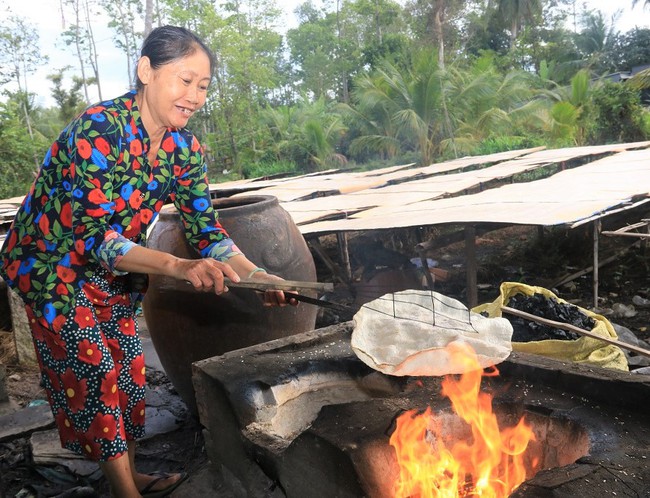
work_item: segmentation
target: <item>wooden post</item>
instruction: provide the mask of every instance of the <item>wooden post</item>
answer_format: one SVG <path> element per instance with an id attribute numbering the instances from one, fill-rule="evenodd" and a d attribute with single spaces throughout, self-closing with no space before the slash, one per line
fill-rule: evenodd
<path id="1" fill-rule="evenodd" d="M 466 225 L 464 230 L 465 234 L 466 271 L 467 291 L 467 296 L 468 306 L 470 309 L 474 307 L 478 304 L 477 285 L 477 272 L 476 249 L 475 239 L 476 235 L 476 229 L 474 225 Z"/>
<path id="2" fill-rule="evenodd" d="M 337 238 L 339 246 L 340 255 L 343 267 L 344 274 L 347 281 L 350 282 L 352 281 L 352 273 L 350 260 L 349 255 L 349 250 L 347 232 L 337 232 Z"/>
<path id="3" fill-rule="evenodd" d="M 36 354 L 34 348 L 31 330 L 26 312 L 24 303 L 17 293 L 7 287 L 7 293 L 11 311 L 13 335 L 19 364 L 33 365 L 37 364 Z"/>
<path id="4" fill-rule="evenodd" d="M 350 281 L 346 279 L 345 275 L 343 273 L 337 264 L 329 257 L 317 238 L 307 239 L 307 242 L 309 245 L 331 271 L 333 276 L 346 285 L 350 285 Z"/>
<path id="5" fill-rule="evenodd" d="M 429 269 L 426 253 L 423 250 L 419 255 L 428 289 L 430 290 L 434 290 L 434 280 L 430 270 Z"/>
<path id="6" fill-rule="evenodd" d="M 7 402 L 9 398 L 6 386 L 6 367 L 0 362 L 0 403 Z"/>
<path id="7" fill-rule="evenodd" d="M 594 309 L 598 309 L 599 281 L 599 266 L 598 262 L 599 258 L 599 234 L 601 230 L 601 220 L 599 219 L 593 222 L 593 305 Z"/>
<path id="8" fill-rule="evenodd" d="M 425 249 L 418 250 L 418 247 L 422 247 L 423 241 L 421 231 L 421 227 L 415 227 L 415 237 L 418 243 L 415 249 L 419 256 L 427 287 L 430 290 L 434 290 L 434 279 L 429 269 L 426 253 Z"/>

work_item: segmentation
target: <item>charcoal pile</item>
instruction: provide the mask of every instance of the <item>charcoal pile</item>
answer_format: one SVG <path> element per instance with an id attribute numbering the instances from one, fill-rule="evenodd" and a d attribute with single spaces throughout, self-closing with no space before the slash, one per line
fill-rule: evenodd
<path id="1" fill-rule="evenodd" d="M 569 303 L 561 303 L 556 299 L 537 293 L 530 296 L 522 294 L 516 294 L 510 297 L 507 306 L 546 319 L 569 324 L 587 330 L 592 330 L 596 324 L 594 320 L 585 314 L 576 306 Z M 578 333 L 556 328 L 519 317 L 503 315 L 511 322 L 513 329 L 512 342 L 527 342 L 553 339 L 558 340 L 575 340 L 581 337 Z"/>

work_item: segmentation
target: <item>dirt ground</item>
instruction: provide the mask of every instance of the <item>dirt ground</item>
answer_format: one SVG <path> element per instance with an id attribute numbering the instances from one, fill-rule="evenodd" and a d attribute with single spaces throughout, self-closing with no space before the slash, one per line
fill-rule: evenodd
<path id="1" fill-rule="evenodd" d="M 492 301 L 498 296 L 500 284 L 505 281 L 515 281 L 548 288 L 567 301 L 589 309 L 593 308 L 593 276 L 590 271 L 561 285 L 556 285 L 564 278 L 590 267 L 593 262 L 593 240 L 590 225 L 572 230 L 547 228 L 542 232 L 536 227 L 518 226 L 492 231 L 480 236 L 477 241 L 479 303 Z M 617 255 L 599 270 L 599 293 L 598 310 L 612 321 L 629 329 L 639 338 L 645 340 L 650 338 L 650 308 L 632 304 L 650 298 L 650 282 L 648 278 L 650 255 L 640 238 L 600 236 L 600 260 L 604 261 L 611 256 Z M 182 417 L 183 421 L 178 431 L 156 437 L 143 446 L 148 469 L 172 470 L 180 465 L 190 471 L 206 464 L 206 458 L 202 443 L 200 424 L 189 416 Z M 21 496 L 56 496 L 55 489 L 30 461 L 27 439 L 0 443 L 0 498 L 16 496 L 22 485 L 31 484 L 43 491 L 39 494 Z M 21 407 L 44 397 L 36 370 L 17 366 L 13 360 L 9 333 L 0 331 L 0 362 L 7 367 L 7 387 L 11 399 Z M 448 272 L 447 279 L 436 281 L 435 290 L 466 303 L 466 269 L 463 243 L 458 243 L 428 252 L 427 256 L 437 262 L 438 267 Z M 382 241 L 375 248 L 375 257 L 387 256 L 397 267 L 414 254 L 407 254 L 417 241 L 402 233 L 388 234 L 371 234 L 375 241 Z M 361 280 L 373 264 L 359 247 L 351 243 L 353 273 Z M 608 221 L 602 230 L 614 230 L 647 217 L 645 213 L 634 212 Z M 336 284 L 337 291 L 327 298 L 348 305 L 353 297 L 341 284 Z M 162 372 L 148 378 L 149 383 L 173 393 L 173 388 Z M 322 312 L 316 327 L 328 325 L 345 318 Z M 317 261 L 319 281 L 333 281 L 332 275 L 325 266 Z M 106 485 L 101 479 L 93 484 L 100 494 L 106 492 Z M 336 244 L 328 244 L 333 260 L 338 258 Z M 620 309 L 634 311 L 634 316 L 620 316 Z M 404 258 L 394 256 L 399 252 Z"/>
<path id="2" fill-rule="evenodd" d="M 196 474 L 208 464 L 204 446 L 201 425 L 188 411 L 164 372 L 148 368 L 146 376 L 148 390 L 153 393 L 153 404 L 172 413 L 178 429 L 151 437 L 139 442 L 136 457 L 136 464 L 139 471 L 147 473 L 154 472 L 176 472 L 183 470 L 191 476 Z M 36 465 L 32 459 L 29 435 L 0 443 L 0 498 L 10 497 L 31 498 L 56 497 L 65 498 L 108 498 L 110 494 L 107 483 L 99 471 L 85 477 L 74 474 L 62 465 Z M 0 362 L 6 366 L 7 374 L 6 388 L 11 402 L 17 409 L 33 403 L 42 403 L 46 395 L 39 385 L 40 375 L 37 368 L 16 365 L 10 333 L 0 331 Z"/>
<path id="3" fill-rule="evenodd" d="M 107 483 L 99 471 L 85 477 L 74 474 L 63 466 L 35 465 L 31 458 L 29 436 L 0 443 L 0 498 L 10 497 L 31 498 L 53 497 L 68 498 L 109 498 L 110 494 Z M 191 477 L 208 464 L 202 437 L 202 426 L 182 408 L 173 412 L 177 417 L 178 430 L 158 435 L 138 443 L 136 462 L 139 471 L 147 473 L 152 472 L 166 472 L 173 473 L 182 470 L 188 472 Z M 21 405 L 25 405 L 31 401 L 44 399 L 44 394 L 38 386 L 39 374 L 33 369 L 12 369 L 21 377 L 20 381 L 8 381 L 9 396 Z M 180 399 L 164 374 L 153 370 L 147 376 L 147 386 L 158 391 Z"/>

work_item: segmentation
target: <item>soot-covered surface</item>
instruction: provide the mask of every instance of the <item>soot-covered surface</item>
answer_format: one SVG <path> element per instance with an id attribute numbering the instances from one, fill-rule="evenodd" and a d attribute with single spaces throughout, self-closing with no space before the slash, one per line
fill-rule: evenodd
<path id="1" fill-rule="evenodd" d="M 383 498 L 391 496 L 389 486 L 394 466 L 388 440 L 396 416 L 406 409 L 433 407 L 434 411 L 444 410 L 447 403 L 440 396 L 440 377 L 400 378 L 385 376 L 367 368 L 355 357 L 350 347 L 351 323 L 346 323 L 241 350 L 195 364 L 195 384 L 201 419 L 205 428 L 206 448 L 213 464 L 226 469 L 245 486 L 248 496 L 276 496 L 327 498 L 334 496 Z M 645 462 L 650 449 L 650 420 L 645 413 L 645 401 L 650 394 L 650 377 L 557 361 L 539 356 L 515 353 L 499 366 L 501 376 L 485 379 L 482 389 L 493 393 L 497 406 L 509 406 L 538 419 L 549 429 L 540 433 L 537 441 L 556 452 L 574 446 L 563 439 L 557 440 L 557 426 L 571 424 L 589 436 L 589 453 L 572 464 L 550 468 L 524 484 L 515 495 L 530 498 L 592 496 L 649 496 L 650 471 Z M 348 394 L 336 400 L 337 385 L 347 389 Z M 286 420 L 303 420 L 287 428 Z"/>

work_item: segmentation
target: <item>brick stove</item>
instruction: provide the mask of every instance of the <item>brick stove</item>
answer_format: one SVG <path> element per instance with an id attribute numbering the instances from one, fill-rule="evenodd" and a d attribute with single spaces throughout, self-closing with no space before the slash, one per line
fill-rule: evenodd
<path id="1" fill-rule="evenodd" d="M 460 421 L 450 410 L 449 401 L 440 396 L 440 377 L 389 377 L 371 369 L 356 358 L 349 344 L 353 325 L 349 322 L 227 353 L 194 364 L 193 377 L 200 419 L 205 429 L 206 448 L 215 472 L 224 471 L 235 480 L 241 496 L 336 497 L 389 498 L 397 469 L 392 447 L 387 443 L 397 416 L 405 410 L 431 407 L 453 434 L 463 437 Z M 523 484 L 512 497 L 582 497 L 621 496 L 650 497 L 650 418 L 647 414 L 650 395 L 650 377 L 570 364 L 532 355 L 514 353 L 498 367 L 501 375 L 483 379 L 482 389 L 494 395 L 494 409 L 501 423 L 513 425 L 523 414 L 534 429 L 537 441 L 530 444 L 530 453 L 541 460 L 543 469 Z"/>

